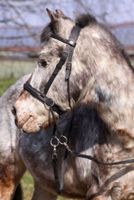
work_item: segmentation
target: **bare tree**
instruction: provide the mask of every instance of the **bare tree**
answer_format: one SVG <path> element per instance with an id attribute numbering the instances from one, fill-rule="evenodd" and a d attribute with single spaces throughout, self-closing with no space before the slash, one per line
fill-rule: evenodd
<path id="1" fill-rule="evenodd" d="M 4 41 L 6 45 L 11 43 L 10 41 L 16 41 L 18 46 L 20 43 L 20 48 L 23 44 L 23 41 L 28 41 L 32 40 L 33 46 L 35 45 L 39 45 L 39 36 L 41 29 L 41 25 L 43 29 L 43 27 L 47 23 L 47 19 L 45 9 L 47 7 L 53 8 L 51 9 L 59 8 L 63 9 L 66 14 L 72 17 L 74 12 L 80 13 L 82 12 L 91 13 L 98 17 L 102 21 L 109 24 L 117 21 L 117 14 L 123 12 L 123 17 L 118 17 L 119 22 L 124 16 L 124 18 L 129 14 L 129 18 L 134 19 L 134 15 L 133 12 L 129 12 L 134 8 L 134 0 L 122 0 L 120 3 L 121 6 L 119 6 L 119 2 L 115 0 L 93 0 L 95 1 L 89 0 L 74 0 L 70 1 L 64 0 L 11 0 L 0 0 L 0 43 L 4 45 Z M 10 27 L 10 26 L 15 28 L 17 34 L 13 34 L 13 31 L 9 30 Z M 27 46 L 29 45 L 29 42 L 24 42 Z M 0 44 L 0 50 L 4 47 Z M 4 31 L 1 30 L 5 27 Z M 6 32 L 7 28 L 9 31 Z M 15 42 L 12 44 L 16 45 Z"/>

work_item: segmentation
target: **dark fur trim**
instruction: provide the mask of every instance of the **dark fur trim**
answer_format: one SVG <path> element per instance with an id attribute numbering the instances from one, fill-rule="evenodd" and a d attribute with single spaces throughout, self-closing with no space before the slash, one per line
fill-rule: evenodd
<path id="1" fill-rule="evenodd" d="M 40 37 L 40 42 L 43 43 L 44 41 L 48 41 L 52 33 L 52 24 L 51 23 L 49 24 L 43 29 L 41 34 Z"/>
<path id="2" fill-rule="evenodd" d="M 87 26 L 92 23 L 96 22 L 96 20 L 94 16 L 87 14 L 82 14 L 79 16 L 78 17 L 76 20 L 76 25 L 77 23 L 79 27 L 80 26 L 81 28 L 85 28 L 83 27 Z"/>

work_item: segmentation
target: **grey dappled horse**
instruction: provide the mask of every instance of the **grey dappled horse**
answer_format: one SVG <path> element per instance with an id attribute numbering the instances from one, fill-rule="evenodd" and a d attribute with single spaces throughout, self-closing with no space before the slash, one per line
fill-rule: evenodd
<path id="1" fill-rule="evenodd" d="M 16 127 L 14 117 L 11 111 L 15 101 L 21 90 L 24 83 L 29 78 L 29 74 L 19 80 L 17 83 L 10 87 L 0 99 L 1 116 L 0 117 L 1 136 L 0 140 L 1 146 L 1 171 L 2 171 L 0 179 L 0 200 L 11 200 L 16 187 L 18 184 L 26 168 L 31 172 L 35 183 L 35 188 L 32 200 L 57 199 L 57 194 L 55 189 L 55 183 L 52 165 L 52 147 L 50 146 L 50 142 L 52 135 L 52 129 L 51 127 L 46 131 L 42 129 L 38 133 L 29 135 L 24 133 Z M 110 148 L 115 139 L 111 136 L 105 135 L 108 131 L 106 126 L 98 116 L 97 112 L 91 107 L 84 105 L 80 105 L 71 112 L 67 113 L 57 122 L 60 132 L 69 135 L 69 144 L 74 151 L 78 152 L 82 152 L 88 155 L 98 156 L 98 147 L 102 154 L 106 151 L 105 150 Z M 68 154 L 65 160 L 63 152 L 66 151 L 61 147 L 58 151 L 59 158 L 58 162 L 59 166 L 59 172 L 63 171 L 63 178 L 61 175 L 60 180 L 63 186 L 63 191 L 62 195 L 67 197 L 84 199 L 89 197 L 93 194 L 97 195 L 98 189 L 99 176 L 98 171 L 99 169 L 97 165 L 88 160 L 74 157 L 69 155 Z M 110 136 L 110 145 L 108 139 Z M 101 187 L 105 191 L 106 188 Z"/>
<path id="2" fill-rule="evenodd" d="M 103 160 L 104 162 L 110 160 L 121 160 L 134 157 L 134 75 L 134 71 L 129 61 L 127 56 L 122 47 L 116 39 L 104 26 L 99 23 L 91 15 L 84 15 L 77 19 L 77 25 L 81 27 L 81 30 L 74 51 L 72 61 L 72 69 L 70 79 L 70 99 L 72 108 L 77 110 L 77 106 L 86 106 L 95 109 L 99 117 L 108 128 L 106 136 L 108 141 L 98 145 L 96 151 L 96 157 Z M 50 36 L 53 34 L 59 35 L 63 38 L 68 39 L 75 22 L 64 15 L 61 11 L 57 10 L 54 12 L 47 10 L 49 16 L 51 20 L 50 24 L 43 31 L 41 39 L 43 47 L 35 70 L 29 80 L 30 85 L 37 90 L 42 92 L 54 69 L 60 59 L 62 53 L 65 48 L 65 44 Z M 96 193 L 95 199 L 108 199 L 120 200 L 133 199 L 134 183 L 134 178 L 133 165 L 127 166 L 122 165 L 114 167 L 102 166 L 95 167 L 95 182 L 91 181 L 92 188 L 88 194 Z M 48 125 L 49 118 L 47 106 L 45 106 L 24 89 L 18 98 L 15 104 L 16 116 L 17 125 L 26 132 L 35 132 L 40 130 L 40 127 L 47 127 Z M 65 64 L 57 76 L 49 90 L 47 95 L 63 108 L 69 110 L 68 102 L 67 85 L 64 80 L 65 76 Z M 55 115 L 58 119 L 58 115 L 55 112 Z M 27 135 L 27 139 L 32 136 Z M 73 173 L 71 177 L 75 177 Z M 92 171 L 92 164 L 91 166 L 91 173 Z M 88 171 L 90 168 L 89 164 Z"/>
<path id="3" fill-rule="evenodd" d="M 8 200 L 13 199 L 14 193 L 19 182 L 25 170 L 25 167 L 20 158 L 18 150 L 18 143 L 19 131 L 15 124 L 14 117 L 11 111 L 14 103 L 22 88 L 22 84 L 26 81 L 26 77 L 18 82 L 4 93 L 2 97 L 0 97 L 0 109 L 1 113 L 0 118 L 0 135 L 1 133 L 0 140 L 0 199 L 3 200 Z M 20 199 L 21 200 L 21 198 L 17 199 L 19 200 Z"/>

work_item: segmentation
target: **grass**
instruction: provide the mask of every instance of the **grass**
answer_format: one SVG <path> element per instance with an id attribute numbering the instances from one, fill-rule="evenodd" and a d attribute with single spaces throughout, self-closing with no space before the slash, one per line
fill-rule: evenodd
<path id="1" fill-rule="evenodd" d="M 0 79 L 4 79 L 5 77 L 8 78 L 13 77 L 18 78 L 23 75 L 26 74 L 27 74 L 34 70 L 35 64 L 37 62 L 33 61 L 27 61 L 11 60 L 1 60 L 0 63 Z"/>
<path id="2" fill-rule="evenodd" d="M 11 77 L 7 79 L 3 79 L 5 78 L 0 79 L 0 97 L 8 87 L 14 83 L 15 83 L 16 79 L 17 78 Z"/>
<path id="3" fill-rule="evenodd" d="M 33 180 L 31 176 L 28 172 L 26 172 L 23 177 L 21 181 L 21 183 L 23 190 L 23 196 L 24 200 L 31 200 L 33 191 Z"/>

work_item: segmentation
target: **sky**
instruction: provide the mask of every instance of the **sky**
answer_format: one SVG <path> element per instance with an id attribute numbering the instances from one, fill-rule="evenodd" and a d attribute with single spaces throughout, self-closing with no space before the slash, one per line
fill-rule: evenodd
<path id="1" fill-rule="evenodd" d="M 134 0 L 0 0 L 0 47 L 19 46 L 27 45 L 32 46 L 39 46 L 40 42 L 39 41 L 39 36 L 42 30 L 46 25 L 49 21 L 49 17 L 47 15 L 46 8 L 53 10 L 58 9 L 62 10 L 66 16 L 73 18 L 80 13 L 91 13 L 106 24 L 111 25 L 125 24 L 126 23 L 131 25 L 126 28 L 121 29 L 115 28 L 113 32 L 120 41 L 125 45 L 129 46 L 134 43 L 134 39 L 133 35 L 134 31 Z M 36 38 L 32 36 L 33 34 L 36 35 Z M 20 24 L 25 26 L 21 27 L 20 28 Z M 133 23 L 133 27 L 131 24 L 129 23 Z M 22 37 L 17 39 L 16 37 Z"/>
<path id="2" fill-rule="evenodd" d="M 94 14 L 96 16 L 103 21 L 105 18 L 105 22 L 109 24 L 121 23 L 134 21 L 134 0 L 81 0 L 79 5 L 79 0 L 0 0 L 0 25 L 4 25 L 3 21 L 5 18 L 8 22 L 8 24 L 12 24 L 11 19 L 13 19 L 18 23 L 24 23 L 28 24 L 32 26 L 42 26 L 47 23 L 49 19 L 48 18 L 45 10 L 46 8 L 47 7 L 53 10 L 58 8 L 59 9 L 63 10 L 64 13 L 68 16 L 73 18 L 76 15 L 80 12 L 90 12 Z M 20 16 L 22 17 L 17 17 Z"/>

